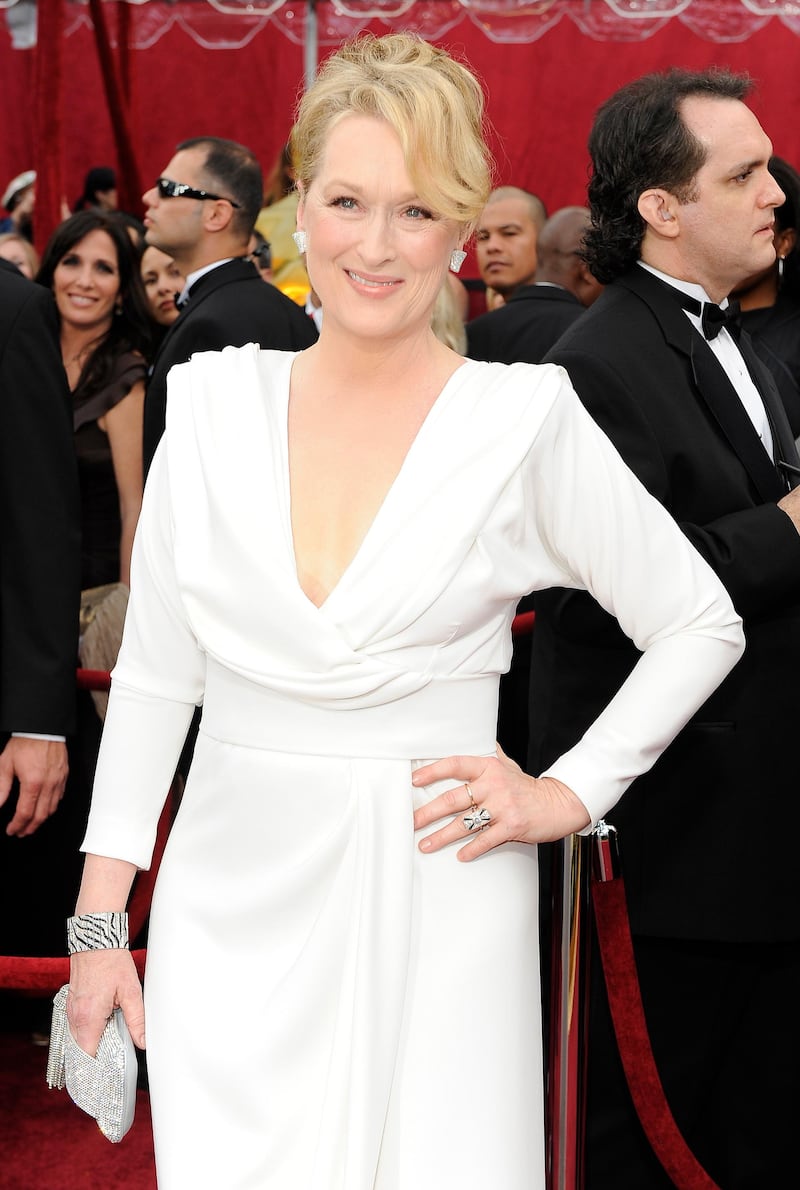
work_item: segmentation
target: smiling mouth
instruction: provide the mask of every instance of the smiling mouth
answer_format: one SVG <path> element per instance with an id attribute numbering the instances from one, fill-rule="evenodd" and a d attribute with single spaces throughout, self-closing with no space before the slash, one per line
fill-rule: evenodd
<path id="1" fill-rule="evenodd" d="M 393 280 L 370 280 L 364 277 L 352 270 L 347 270 L 348 276 L 357 283 L 365 285 L 369 287 L 382 288 L 389 288 L 397 283 Z"/>

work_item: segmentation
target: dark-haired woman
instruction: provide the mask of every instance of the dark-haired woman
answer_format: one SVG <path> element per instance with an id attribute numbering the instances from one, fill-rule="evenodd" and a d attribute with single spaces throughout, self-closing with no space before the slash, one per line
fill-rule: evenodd
<path id="1" fill-rule="evenodd" d="M 800 175 L 780 157 L 772 156 L 768 167 L 786 196 L 784 204 L 775 210 L 774 242 L 776 253 L 775 263 L 766 271 L 750 278 L 735 294 L 742 308 L 742 324 L 751 337 L 756 351 L 772 373 L 782 398 L 795 438 L 800 437 L 800 257 L 798 253 L 798 228 L 800 224 Z"/>
<path id="2" fill-rule="evenodd" d="M 60 320 L 62 357 L 73 396 L 75 441 L 79 464 L 82 506 L 82 587 L 87 588 L 119 580 L 128 585 L 132 542 L 142 500 L 142 424 L 149 326 L 136 251 L 122 222 L 115 216 L 94 209 L 76 213 L 59 226 L 47 246 L 37 280 L 53 289 Z"/>

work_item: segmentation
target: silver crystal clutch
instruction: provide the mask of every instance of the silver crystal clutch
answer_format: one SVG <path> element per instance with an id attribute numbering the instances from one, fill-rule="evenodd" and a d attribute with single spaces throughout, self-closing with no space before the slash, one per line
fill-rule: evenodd
<path id="1" fill-rule="evenodd" d="M 72 1036 L 67 1022 L 66 1003 L 69 985 L 64 985 L 54 998 L 47 1081 L 51 1088 L 66 1088 L 76 1105 L 95 1119 L 102 1133 L 113 1143 L 121 1141 L 133 1123 L 135 1107 L 138 1065 L 135 1050 L 121 1010 L 117 1008 L 110 1017 L 94 1058 L 82 1050 Z"/>

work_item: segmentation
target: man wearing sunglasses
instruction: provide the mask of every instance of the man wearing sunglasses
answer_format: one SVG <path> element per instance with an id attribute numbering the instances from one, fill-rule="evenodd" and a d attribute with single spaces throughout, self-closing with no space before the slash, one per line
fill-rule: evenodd
<path id="1" fill-rule="evenodd" d="M 184 140 L 154 186 L 144 194 L 146 241 L 172 257 L 188 281 L 179 299 L 181 316 L 172 324 L 157 353 L 146 392 L 144 430 L 144 463 L 147 471 L 164 429 L 167 394 L 167 374 L 172 366 L 187 361 L 193 353 L 254 342 L 267 349 L 298 350 L 310 345 L 318 337 L 313 323 L 300 308 L 274 287 L 263 284 L 248 255 L 250 236 L 264 198 L 261 168 L 249 148 L 214 136 Z"/>

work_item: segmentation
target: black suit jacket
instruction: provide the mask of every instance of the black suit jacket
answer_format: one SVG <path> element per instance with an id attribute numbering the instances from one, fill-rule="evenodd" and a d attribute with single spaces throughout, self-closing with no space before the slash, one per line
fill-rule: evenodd
<path id="1" fill-rule="evenodd" d="M 515 292 L 505 305 L 478 317 L 467 324 L 468 356 L 476 360 L 509 363 L 517 362 L 540 363 L 555 342 L 583 312 L 584 308 L 572 293 L 562 287 L 541 284 L 523 286 Z"/>
<path id="2" fill-rule="evenodd" d="M 798 762 L 796 694 L 800 664 L 800 536 L 776 502 L 787 490 L 780 472 L 767 455 L 723 369 L 664 284 L 638 266 L 614 284 L 558 342 L 547 359 L 565 366 L 581 399 L 649 491 L 676 517 L 686 534 L 720 576 L 745 622 L 747 649 L 741 662 L 649 773 L 634 783 L 609 818 L 619 826 L 633 929 L 641 933 L 686 939 L 769 940 L 800 936 L 800 896 L 793 863 L 784 859 L 782 834 L 795 816 Z M 638 655 L 612 619 L 583 592 L 552 591 L 537 595 L 531 690 L 531 764 L 537 772 L 577 739 L 621 684 Z M 743 337 L 743 352 L 768 410 L 777 449 L 787 461 L 797 463 L 787 419 L 771 380 Z"/>
<path id="3" fill-rule="evenodd" d="M 169 329 L 158 351 L 147 386 L 144 419 L 144 458 L 147 471 L 164 430 L 166 405 L 167 377 L 170 368 L 189 359 L 194 352 L 221 349 L 227 346 L 242 346 L 250 342 L 258 343 L 261 347 L 282 350 L 299 350 L 311 345 L 318 338 L 315 325 L 302 309 L 273 286 L 263 282 L 251 262 L 237 257 L 203 275 L 192 287 L 189 301 L 177 320 Z"/>
<path id="4" fill-rule="evenodd" d="M 65 736 L 73 729 L 79 605 L 79 505 L 70 398 L 60 353 L 55 306 L 49 291 L 28 281 L 12 265 L 0 260 L 0 736 L 16 731 Z"/>

